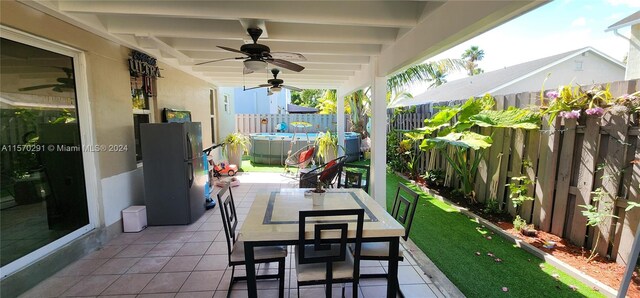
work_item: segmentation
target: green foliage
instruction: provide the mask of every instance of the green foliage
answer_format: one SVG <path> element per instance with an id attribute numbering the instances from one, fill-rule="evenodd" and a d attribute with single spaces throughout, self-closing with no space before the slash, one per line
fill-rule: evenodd
<path id="1" fill-rule="evenodd" d="M 391 91 L 392 93 L 397 94 L 407 89 L 413 84 L 425 82 L 433 82 L 430 87 L 438 86 L 445 83 L 446 81 L 445 77 L 449 71 L 463 69 L 465 64 L 463 60 L 459 59 L 441 59 L 443 60 L 434 61 L 415 65 L 408 68 L 404 71 L 391 76 L 387 81 L 387 89 Z"/>
<path id="2" fill-rule="evenodd" d="M 401 150 L 400 146 L 401 144 L 400 133 L 396 130 L 391 130 L 387 135 L 387 164 L 389 168 L 393 171 L 402 172 L 406 172 L 407 169 L 403 154 L 398 154 Z"/>
<path id="3" fill-rule="evenodd" d="M 528 188 L 533 182 L 528 177 L 524 176 L 517 177 L 511 177 L 511 183 L 507 184 L 510 192 L 510 198 L 513 203 L 513 205 L 516 209 L 516 213 L 518 213 L 523 203 L 527 201 L 534 201 L 534 197 L 528 196 Z"/>
<path id="4" fill-rule="evenodd" d="M 496 214 L 500 213 L 500 206 L 496 199 L 494 198 L 489 198 L 485 203 L 485 207 L 483 210 L 484 213 L 489 214 Z"/>
<path id="5" fill-rule="evenodd" d="M 472 149 L 476 150 L 485 149 L 491 146 L 492 140 L 490 136 L 483 135 L 469 131 L 465 131 L 460 133 L 456 132 L 452 132 L 445 135 L 441 137 L 437 137 L 426 140 L 421 148 L 428 149 L 436 148 L 439 149 L 443 149 L 449 146 L 453 146 L 465 149 Z"/>
<path id="6" fill-rule="evenodd" d="M 410 178 L 414 179 L 418 177 L 418 162 L 420 158 L 424 153 L 420 148 L 419 145 L 424 137 L 424 134 L 417 132 L 405 132 L 404 135 L 405 139 L 401 141 L 400 149 L 402 150 L 401 154 L 404 155 L 403 158 L 406 162 L 406 166 L 409 172 Z"/>
<path id="7" fill-rule="evenodd" d="M 555 118 L 563 112 L 576 111 L 580 111 L 586 109 L 598 108 L 604 108 L 609 106 L 615 101 L 610 91 L 610 85 L 608 84 L 604 88 L 601 86 L 596 86 L 586 92 L 579 86 L 570 85 L 561 86 L 557 92 L 547 92 L 546 98 L 544 92 L 541 91 L 542 104 L 544 113 L 549 115 L 549 123 L 552 123 Z M 549 103 L 545 107 L 545 99 L 547 99 Z"/>
<path id="8" fill-rule="evenodd" d="M 540 114 L 527 110 L 511 108 L 503 111 L 485 110 L 471 117 L 470 120 L 475 124 L 482 127 L 515 128 L 528 129 L 538 129 L 540 121 Z"/>
<path id="9" fill-rule="evenodd" d="M 370 107 L 371 103 L 371 99 L 368 95 L 369 89 L 359 90 L 345 97 L 345 104 L 346 106 L 345 111 L 350 111 L 350 122 L 352 131 L 356 132 L 360 134 L 362 138 L 366 138 L 368 135 L 366 128 L 371 112 Z"/>
<path id="10" fill-rule="evenodd" d="M 316 106 L 319 110 L 319 114 L 337 114 L 337 104 L 336 89 L 328 89 L 323 92 L 321 97 L 317 101 L 319 102 Z"/>
<path id="11" fill-rule="evenodd" d="M 439 112 L 429 119 L 424 120 L 425 126 L 416 130 L 425 135 L 420 148 L 424 150 L 436 149 L 440 150 L 461 180 L 463 192 L 473 201 L 475 200 L 473 192 L 473 183 L 478 166 L 484 154 L 484 150 L 492 145 L 492 138 L 488 135 L 483 135 L 472 130 L 475 126 L 482 127 L 511 128 L 533 129 L 538 127 L 540 119 L 538 115 L 532 112 L 515 108 L 504 111 L 493 111 L 489 110 L 495 105 L 495 99 L 487 94 L 480 98 L 471 98 L 461 105 L 457 106 L 448 106 L 440 108 Z"/>
<path id="12" fill-rule="evenodd" d="M 602 188 L 598 188 L 592 192 L 592 204 L 578 205 L 583 208 L 582 215 L 587 218 L 587 226 L 603 228 L 602 224 L 606 222 L 607 219 L 612 218 L 619 218 L 612 214 L 613 204 L 612 200 L 607 200 L 609 193 Z M 596 239 L 593 243 L 591 253 L 587 260 L 588 263 L 597 256 L 596 248 L 597 248 L 601 233 L 597 233 Z"/>
<path id="13" fill-rule="evenodd" d="M 523 219 L 518 215 L 517 214 L 513 222 L 514 228 L 516 231 L 520 231 L 526 228 L 527 224 L 526 220 Z"/>
<path id="14" fill-rule="evenodd" d="M 320 99 L 325 92 L 325 90 L 321 89 L 305 89 L 299 92 L 295 91 L 291 91 L 291 103 L 302 106 L 311 107 L 316 107 L 318 104 Z"/>
<path id="15" fill-rule="evenodd" d="M 427 173 L 421 176 L 429 186 L 442 186 L 444 182 L 445 177 L 445 173 L 443 170 L 439 169 L 433 169 L 428 171 L 427 172 Z"/>
<path id="16" fill-rule="evenodd" d="M 329 130 L 325 133 L 320 133 L 316 140 L 316 144 L 318 148 L 317 156 L 321 158 L 326 161 L 327 153 L 332 152 L 337 155 L 337 151 L 338 145 L 337 136 L 333 135 Z"/>
<path id="17" fill-rule="evenodd" d="M 475 62 L 482 60 L 484 57 L 484 50 L 482 50 L 477 46 L 472 46 L 463 52 L 461 58 L 466 60 L 465 67 L 467 70 L 467 74 L 470 76 L 476 75 L 484 72 L 482 69 L 478 68 L 478 64 Z"/>
<path id="18" fill-rule="evenodd" d="M 244 152 L 248 152 L 251 146 L 251 142 L 249 137 L 241 133 L 237 132 L 236 133 L 232 133 L 228 135 L 223 141 L 225 145 L 223 148 L 223 152 L 226 154 L 240 149 Z"/>

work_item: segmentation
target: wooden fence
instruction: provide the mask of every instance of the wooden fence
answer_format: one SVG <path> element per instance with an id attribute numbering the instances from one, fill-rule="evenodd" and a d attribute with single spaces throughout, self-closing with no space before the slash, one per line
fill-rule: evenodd
<path id="1" fill-rule="evenodd" d="M 640 208 L 634 208 L 625 213 L 628 202 L 640 202 L 640 140 L 639 115 L 624 113 L 617 115 L 607 112 L 603 117 L 587 116 L 576 120 L 556 118 L 550 125 L 547 118 L 543 119 L 541 130 L 525 130 L 481 128 L 481 133 L 491 135 L 494 143 L 486 152 L 477 172 L 474 190 L 479 201 L 496 200 L 502 209 L 515 216 L 517 212 L 510 199 L 507 184 L 511 181 L 511 177 L 526 176 L 534 182 L 529 188 L 529 195 L 536 199 L 526 202 L 522 207 L 519 215 L 529 223 L 533 222 L 538 229 L 561 236 L 580 246 L 592 248 L 596 233 L 602 233 L 597 249 L 601 256 L 609 256 L 619 263 L 626 264 L 640 218 Z M 601 187 L 608 195 L 604 198 L 613 202 L 613 215 L 617 216 L 606 223 L 607 227 L 600 230 L 588 228 L 580 206 L 592 203 L 593 196 L 592 192 Z M 416 106 L 414 112 L 394 115 L 392 110 L 388 110 L 389 122 L 388 129 L 407 130 L 423 126 L 423 120 L 437 112 L 436 106 L 462 104 L 465 100 L 443 103 L 432 103 Z M 420 160 L 420 173 L 435 169 L 443 169 L 446 174 L 445 185 L 459 188 L 459 182 L 439 151 L 424 152 Z M 539 92 L 495 96 L 497 110 L 513 106 L 522 108 L 533 105 L 539 106 Z M 611 83 L 611 91 L 614 96 L 630 94 L 640 89 L 640 80 Z"/>
<path id="2" fill-rule="evenodd" d="M 252 133 L 272 133 L 277 131 L 276 126 L 280 123 L 284 122 L 288 128 L 283 132 L 294 132 L 294 128 L 290 123 L 302 121 L 310 123 L 312 127 L 308 128 L 308 132 L 331 131 L 335 131 L 337 126 L 336 121 L 336 115 L 306 114 L 238 114 L 236 117 L 236 125 L 237 131 L 245 134 Z"/>

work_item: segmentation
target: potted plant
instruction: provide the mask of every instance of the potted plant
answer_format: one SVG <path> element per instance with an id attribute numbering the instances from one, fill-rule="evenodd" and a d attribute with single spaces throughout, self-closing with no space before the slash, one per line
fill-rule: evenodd
<path id="1" fill-rule="evenodd" d="M 250 138 L 246 136 L 241 133 L 236 132 L 228 135 L 224 140 L 224 145 L 223 150 L 228 159 L 229 164 L 236 164 L 240 169 L 241 165 L 241 159 L 243 154 L 248 151 L 251 145 Z"/>
<path id="2" fill-rule="evenodd" d="M 318 157 L 322 159 L 323 163 L 325 163 L 336 158 L 337 156 L 338 141 L 336 136 L 327 131 L 326 133 L 321 133 L 316 140 L 316 145 L 318 148 L 318 154 L 317 152 Z"/>
<path id="3" fill-rule="evenodd" d="M 324 182 L 318 177 L 315 188 L 310 191 L 312 197 L 313 205 L 314 206 L 319 206 L 323 205 L 324 201 L 324 193 L 327 191 L 323 188 L 325 187 L 325 182 Z"/>

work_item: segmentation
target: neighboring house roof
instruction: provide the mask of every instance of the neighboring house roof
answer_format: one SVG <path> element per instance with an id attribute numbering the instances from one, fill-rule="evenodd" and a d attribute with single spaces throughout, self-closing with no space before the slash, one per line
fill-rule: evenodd
<path id="1" fill-rule="evenodd" d="M 316 108 L 305 107 L 292 104 L 287 104 L 287 109 L 288 113 L 293 114 L 313 114 L 318 112 L 318 109 Z"/>
<path id="2" fill-rule="evenodd" d="M 615 30 L 629 26 L 632 26 L 636 24 L 640 24 L 640 10 L 632 14 L 613 24 L 606 29 L 605 32 Z"/>
<path id="3" fill-rule="evenodd" d="M 623 68 L 626 67 L 618 61 L 590 47 L 580 49 L 519 64 L 493 71 L 448 82 L 442 85 L 410 98 L 400 100 L 391 107 L 418 105 L 430 102 L 438 102 L 465 99 L 472 97 L 482 96 L 487 93 L 492 93 L 529 77 L 586 52 L 590 51 L 607 59 Z"/>

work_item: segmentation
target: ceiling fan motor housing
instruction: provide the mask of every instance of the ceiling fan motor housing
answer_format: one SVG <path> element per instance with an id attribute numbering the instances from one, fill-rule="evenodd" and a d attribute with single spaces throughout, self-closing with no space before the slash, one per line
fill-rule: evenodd
<path id="1" fill-rule="evenodd" d="M 284 81 L 280 79 L 270 79 L 266 82 L 274 86 L 278 86 L 284 83 Z"/>

